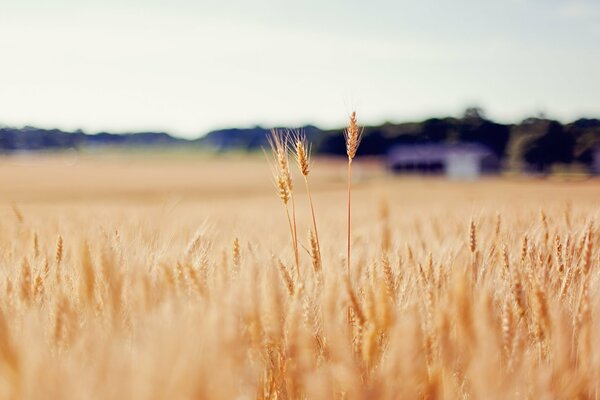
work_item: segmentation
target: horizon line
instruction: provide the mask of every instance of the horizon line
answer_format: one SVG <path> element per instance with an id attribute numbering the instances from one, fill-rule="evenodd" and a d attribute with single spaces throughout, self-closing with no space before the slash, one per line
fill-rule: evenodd
<path id="1" fill-rule="evenodd" d="M 253 124 L 245 124 L 216 127 L 202 133 L 198 133 L 189 135 L 179 133 L 175 130 L 157 128 L 149 128 L 129 129 L 121 130 L 117 129 L 113 130 L 108 129 L 92 130 L 79 127 L 79 128 L 70 129 L 63 126 L 48 126 L 28 124 L 16 125 L 5 124 L 0 122 L 0 129 L 14 129 L 23 130 L 28 128 L 32 128 L 42 130 L 58 130 L 65 133 L 82 133 L 86 135 L 113 134 L 111 135 L 126 135 L 146 133 L 153 133 L 166 134 L 174 138 L 192 141 L 203 137 L 211 133 L 215 132 L 238 129 L 238 130 L 259 129 L 267 130 L 288 128 L 292 129 L 313 127 L 323 131 L 334 130 L 338 129 L 343 131 L 343 126 L 337 126 L 333 127 L 332 124 L 325 124 L 321 125 L 314 123 L 305 123 L 300 125 L 282 124 L 267 124 L 258 122 Z M 517 121 L 513 120 L 509 122 L 508 119 L 494 119 L 486 116 L 485 112 L 482 113 L 483 119 L 489 121 L 505 125 L 514 125 L 519 124 L 528 119 L 542 119 L 550 121 L 557 121 L 563 125 L 567 125 L 580 120 L 600 120 L 600 115 L 593 116 L 581 115 L 575 118 L 556 118 L 543 112 L 523 118 Z M 399 121 L 394 121 L 386 119 L 378 123 L 372 123 L 360 124 L 364 127 L 376 127 L 388 124 L 397 125 L 416 123 L 421 123 L 433 119 L 463 119 L 464 115 L 457 116 L 453 115 L 438 116 L 432 115 L 431 116 L 412 119 L 406 119 Z"/>

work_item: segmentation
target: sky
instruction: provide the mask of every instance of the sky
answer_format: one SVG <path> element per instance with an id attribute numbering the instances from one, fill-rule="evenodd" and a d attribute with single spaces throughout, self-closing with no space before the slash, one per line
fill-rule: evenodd
<path id="1" fill-rule="evenodd" d="M 407 1 L 303 0 L 201 1 L 181 0 L 0 0 L 0 125 L 21 126 L 29 125 L 90 132 L 159 130 L 191 138 L 219 128 L 254 126 L 298 126 L 311 123 L 327 128 L 343 126 L 350 111 L 356 109 L 362 124 L 416 120 L 432 116 L 460 115 L 467 106 L 481 106 L 492 119 L 510 122 L 541 113 L 566 122 L 583 116 L 600 117 L 600 0 L 437 0 Z"/>

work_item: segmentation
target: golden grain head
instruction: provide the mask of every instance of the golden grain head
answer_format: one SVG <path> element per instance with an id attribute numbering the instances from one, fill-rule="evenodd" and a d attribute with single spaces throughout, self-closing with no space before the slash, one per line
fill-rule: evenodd
<path id="1" fill-rule="evenodd" d="M 292 132 L 291 138 L 292 137 L 294 153 L 300 171 L 303 176 L 308 176 L 310 169 L 310 147 L 307 140 L 306 135 L 300 131 Z"/>
<path id="2" fill-rule="evenodd" d="M 319 246 L 316 239 L 315 235 L 311 229 L 309 232 L 310 251 L 311 259 L 313 267 L 315 273 L 321 273 L 321 258 Z"/>
<path id="3" fill-rule="evenodd" d="M 288 162 L 289 144 L 289 136 L 275 129 L 273 129 L 268 139 L 272 152 L 275 163 L 274 169 L 283 177 L 290 193 L 293 189 L 293 184 Z"/>
<path id="4" fill-rule="evenodd" d="M 278 195 L 285 205 L 288 203 L 290 196 L 289 186 L 287 184 L 286 178 L 281 175 L 277 175 L 276 180 L 276 187 L 278 191 Z"/>
<path id="5" fill-rule="evenodd" d="M 471 252 L 471 253 L 475 253 L 477 249 L 477 240 L 476 227 L 475 222 L 471 219 L 469 226 L 469 248 Z"/>
<path id="6" fill-rule="evenodd" d="M 356 113 L 357 112 L 353 111 L 350 116 L 348 125 L 344 133 L 344 138 L 345 136 L 347 155 L 350 162 L 354 159 L 362 137 L 362 129 L 358 126 Z"/>

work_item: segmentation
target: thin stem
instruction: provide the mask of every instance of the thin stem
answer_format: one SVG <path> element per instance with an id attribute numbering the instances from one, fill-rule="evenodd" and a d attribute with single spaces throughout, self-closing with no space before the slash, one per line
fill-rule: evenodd
<path id="1" fill-rule="evenodd" d="M 309 188 L 308 181 L 306 176 L 304 176 L 304 179 L 310 205 L 312 217 L 313 227 L 317 244 L 318 251 L 319 261 L 321 261 L 321 251 L 319 239 L 318 232 L 316 224 L 316 219 L 315 214 L 311 193 Z"/>
<path id="2" fill-rule="evenodd" d="M 350 278 L 351 252 L 350 234 L 351 232 L 351 165 L 352 161 L 349 157 L 348 164 L 348 188 L 347 211 L 347 268 L 348 278 Z"/>
<path id="3" fill-rule="evenodd" d="M 299 272 L 298 263 L 298 256 L 296 244 L 294 231 L 294 227 L 292 223 L 292 220 L 290 216 L 289 208 L 286 204 L 285 209 L 287 218 L 292 238 L 292 240 L 294 251 L 296 263 L 296 268 L 297 272 Z"/>
<path id="4" fill-rule="evenodd" d="M 294 253 L 295 257 L 296 269 L 298 279 L 300 277 L 299 260 L 298 244 L 297 233 L 296 215 L 295 206 L 295 201 L 293 193 L 291 193 L 292 206 L 292 210 L 293 232 L 292 236 L 293 236 Z"/>

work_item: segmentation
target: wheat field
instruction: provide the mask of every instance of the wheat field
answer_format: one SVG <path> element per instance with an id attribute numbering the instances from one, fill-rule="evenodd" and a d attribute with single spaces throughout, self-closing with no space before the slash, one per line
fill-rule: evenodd
<path id="1" fill-rule="evenodd" d="M 302 175 L 290 159 L 294 189 L 296 241 L 264 157 L 212 157 L 114 154 L 6 157 L 0 161 L 0 399 L 413 399 L 598 398 L 600 386 L 599 317 L 600 242 L 598 232 L 600 182 L 497 178 L 468 182 L 392 177 L 371 160 L 354 160 L 352 168 L 352 226 L 347 244 L 346 161 L 315 159 L 309 174 L 315 217 L 313 222 Z M 318 254 L 308 232 L 318 226 Z"/>

